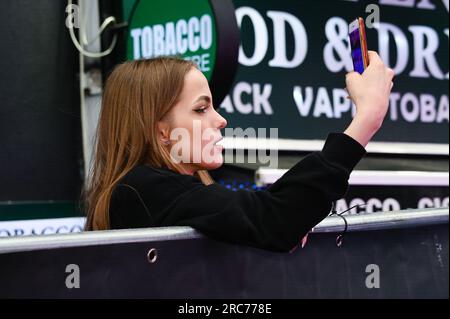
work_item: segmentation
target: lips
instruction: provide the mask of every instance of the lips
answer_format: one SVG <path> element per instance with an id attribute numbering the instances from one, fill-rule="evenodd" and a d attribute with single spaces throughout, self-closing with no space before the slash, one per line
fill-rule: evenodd
<path id="1" fill-rule="evenodd" d="M 223 139 L 223 137 L 221 137 L 215 141 L 214 145 L 217 145 L 222 146 L 221 143 L 221 142 Z"/>

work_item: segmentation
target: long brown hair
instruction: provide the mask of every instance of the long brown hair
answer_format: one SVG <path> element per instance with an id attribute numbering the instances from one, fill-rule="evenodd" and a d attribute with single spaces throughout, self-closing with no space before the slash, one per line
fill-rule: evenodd
<path id="1" fill-rule="evenodd" d="M 183 174 L 182 168 L 171 160 L 170 153 L 157 136 L 157 124 L 172 108 L 177 102 L 183 88 L 185 76 L 196 65 L 191 62 L 176 58 L 163 57 L 147 60 L 128 61 L 117 66 L 107 80 L 103 93 L 101 110 L 96 134 L 94 138 L 94 149 L 89 176 L 82 193 L 84 208 L 87 213 L 86 230 L 105 230 L 110 228 L 109 213 L 109 206 L 112 193 L 118 181 L 137 165 L 146 164 L 156 167 L 165 167 Z M 206 185 L 214 182 L 207 171 L 197 171 L 197 177 Z"/>

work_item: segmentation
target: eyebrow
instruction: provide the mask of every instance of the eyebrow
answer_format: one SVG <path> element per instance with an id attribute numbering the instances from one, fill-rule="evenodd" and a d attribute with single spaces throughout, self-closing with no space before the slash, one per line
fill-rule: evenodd
<path id="1" fill-rule="evenodd" d="M 194 104 L 200 102 L 200 101 L 204 101 L 208 103 L 211 103 L 211 98 L 209 96 L 203 95 L 204 96 L 200 96 L 194 103 Z"/>

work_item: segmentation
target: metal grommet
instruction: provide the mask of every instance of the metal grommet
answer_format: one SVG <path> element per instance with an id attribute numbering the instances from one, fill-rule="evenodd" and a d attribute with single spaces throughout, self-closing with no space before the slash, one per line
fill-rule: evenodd
<path id="1" fill-rule="evenodd" d="M 336 239 L 336 243 L 337 247 L 341 247 L 343 243 L 343 234 L 339 234 L 341 235 L 338 235 Z"/>
<path id="2" fill-rule="evenodd" d="M 157 258 L 157 249 L 155 248 L 153 248 L 149 250 L 147 254 L 147 259 L 150 264 L 151 262 L 151 264 L 156 262 Z"/>

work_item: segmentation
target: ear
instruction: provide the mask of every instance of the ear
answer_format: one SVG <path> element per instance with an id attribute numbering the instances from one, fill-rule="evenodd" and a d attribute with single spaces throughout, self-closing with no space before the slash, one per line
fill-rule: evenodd
<path id="1" fill-rule="evenodd" d="M 170 127 L 169 123 L 165 120 L 162 120 L 157 122 L 157 137 L 162 141 L 170 141 Z"/>

